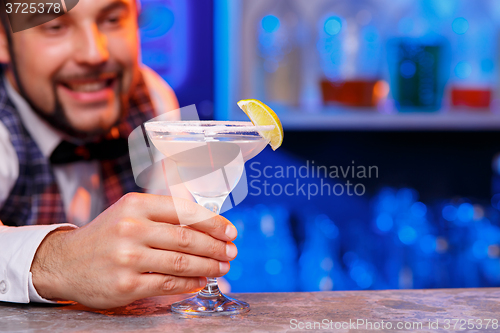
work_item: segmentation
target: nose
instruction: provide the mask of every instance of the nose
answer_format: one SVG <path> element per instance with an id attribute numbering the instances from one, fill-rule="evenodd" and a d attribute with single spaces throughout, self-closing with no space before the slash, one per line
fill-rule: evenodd
<path id="1" fill-rule="evenodd" d="M 104 63 L 108 60 L 109 56 L 107 45 L 107 40 L 106 35 L 100 32 L 96 24 L 92 24 L 92 25 L 82 29 L 76 41 L 77 47 L 76 46 L 75 58 L 78 63 L 85 65 L 96 66 Z"/>

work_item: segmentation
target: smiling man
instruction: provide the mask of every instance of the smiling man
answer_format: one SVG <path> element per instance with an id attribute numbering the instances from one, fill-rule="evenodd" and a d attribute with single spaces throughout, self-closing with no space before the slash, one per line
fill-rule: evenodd
<path id="1" fill-rule="evenodd" d="M 17 302 L 71 300 L 96 308 L 120 306 L 142 297 L 188 292 L 201 289 L 206 283 L 205 276 L 222 277 L 229 269 L 229 261 L 236 257 L 237 249 L 231 241 L 236 237 L 236 230 L 230 222 L 189 201 L 174 208 L 171 197 L 134 193 L 140 190 L 135 184 L 128 155 L 126 138 L 135 127 L 161 113 L 171 111 L 166 118 L 178 118 L 177 102 L 171 90 L 157 74 L 139 63 L 138 6 L 134 0 L 82 0 L 68 13 L 51 17 L 44 13 L 22 17 L 23 23 L 41 20 L 47 23 L 13 33 L 10 23 L 19 18 L 6 15 L 9 1 L 1 0 L 0 15 L 4 32 L 0 33 L 0 61 L 3 65 L 0 89 L 0 249 L 0 301 Z M 179 214 L 191 221 L 199 221 L 188 228 L 179 226 Z"/>
<path id="2" fill-rule="evenodd" d="M 139 77 L 137 24 L 135 7 L 124 1 L 107 2 L 81 1 L 76 9 L 45 24 L 12 35 L 12 48 L 4 48 L 1 59 L 5 62 L 11 61 L 11 52 L 13 56 L 11 64 L 6 72 L 7 78 L 28 102 L 35 112 L 41 116 L 54 127 L 74 136 L 87 138 L 107 132 L 118 120 L 127 94 L 137 82 Z M 10 17 L 13 21 L 22 15 L 33 16 L 48 16 L 45 20 L 50 19 L 53 13 L 39 13 L 19 14 Z"/>

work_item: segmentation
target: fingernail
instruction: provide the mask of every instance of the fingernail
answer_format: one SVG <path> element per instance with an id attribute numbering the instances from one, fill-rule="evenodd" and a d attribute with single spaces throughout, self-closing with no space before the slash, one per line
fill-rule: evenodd
<path id="1" fill-rule="evenodd" d="M 204 287 L 207 283 L 207 282 L 206 278 L 202 277 L 200 277 L 199 280 L 199 285 L 200 287 Z"/>
<path id="2" fill-rule="evenodd" d="M 230 258 L 232 259 L 236 257 L 237 253 L 237 249 L 235 245 L 233 244 L 229 244 L 229 242 L 226 246 L 226 255 Z"/>
<path id="3" fill-rule="evenodd" d="M 220 262 L 219 265 L 220 274 L 225 274 L 229 271 L 230 267 L 229 263 L 227 262 Z"/>
<path id="4" fill-rule="evenodd" d="M 237 231 L 235 227 L 232 225 L 228 225 L 226 228 L 225 232 L 226 236 L 230 239 L 235 239 L 237 235 Z"/>

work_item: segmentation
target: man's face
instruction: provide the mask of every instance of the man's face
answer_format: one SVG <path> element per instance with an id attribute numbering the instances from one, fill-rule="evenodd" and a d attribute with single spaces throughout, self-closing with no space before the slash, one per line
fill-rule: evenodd
<path id="1" fill-rule="evenodd" d="M 138 74 L 138 56 L 137 9 L 134 0 L 80 0 L 76 7 L 68 13 L 42 25 L 13 34 L 13 51 L 19 80 L 25 95 L 33 106 L 49 118 L 54 116 L 66 119 L 56 119 L 75 132 L 92 134 L 102 133 L 110 129 L 120 117 L 123 105 L 122 100 L 129 92 Z M 18 89 L 11 69 L 6 72 L 9 79 Z"/>

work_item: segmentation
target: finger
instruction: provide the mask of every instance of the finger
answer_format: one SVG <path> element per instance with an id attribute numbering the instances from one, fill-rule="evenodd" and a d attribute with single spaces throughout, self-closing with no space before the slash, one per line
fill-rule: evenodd
<path id="1" fill-rule="evenodd" d="M 142 260 L 138 265 L 139 272 L 150 272 L 176 276 L 181 277 L 194 277 L 198 276 L 219 277 L 225 275 L 231 267 L 227 261 L 220 261 L 208 258 L 171 251 L 155 250 L 150 250 L 147 255 L 147 260 Z"/>
<path id="2" fill-rule="evenodd" d="M 168 222 L 174 224 L 178 224 L 189 225 L 215 217 L 218 215 L 194 202 L 181 198 L 176 198 L 169 196 L 134 193 L 129 193 L 123 197 L 127 207 L 134 207 L 134 210 L 140 210 L 144 216 L 154 221 L 163 222 Z"/>
<path id="3" fill-rule="evenodd" d="M 148 229 L 148 233 L 145 236 L 145 244 L 152 248 L 180 252 L 215 259 L 221 261 L 226 261 L 233 260 L 237 255 L 237 247 L 231 242 L 218 240 L 209 235 L 190 228 L 166 224 L 154 223 L 153 227 Z"/>
<path id="4" fill-rule="evenodd" d="M 130 193 L 122 198 L 125 209 L 131 209 L 131 214 L 139 214 L 153 221 L 166 223 L 187 225 L 200 231 L 205 232 L 218 239 L 223 240 L 234 240 L 237 235 L 237 229 L 225 218 L 212 212 L 197 204 L 188 200 L 166 196 L 148 194 Z"/>
<path id="5" fill-rule="evenodd" d="M 187 200 L 176 198 L 171 198 L 172 202 L 171 205 L 175 210 L 178 224 L 191 227 L 192 228 L 208 234 L 218 239 L 226 241 L 235 239 L 237 235 L 237 231 L 233 224 L 223 216 L 217 215 L 205 208 L 193 202 Z M 155 220 L 155 216 L 150 215 L 151 220 Z M 162 217 L 160 211 L 157 217 Z M 152 211 L 150 214 L 154 214 Z"/>
<path id="6" fill-rule="evenodd" d="M 207 282 L 206 278 L 202 277 L 181 277 L 152 273 L 143 273 L 139 280 L 141 285 L 138 291 L 138 298 L 141 298 L 164 295 L 170 295 L 196 292 L 204 288 Z"/>

